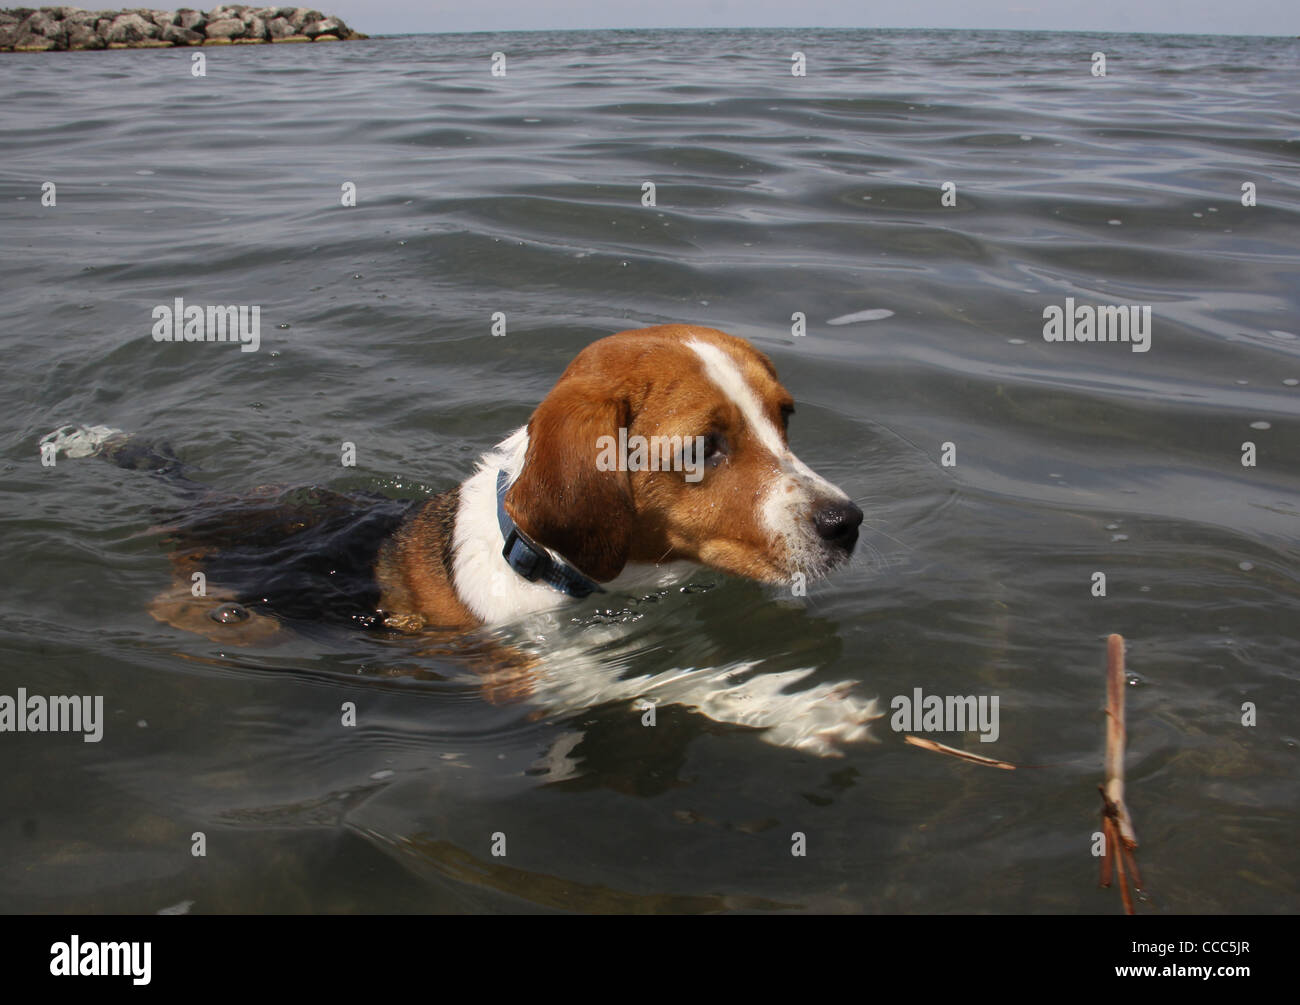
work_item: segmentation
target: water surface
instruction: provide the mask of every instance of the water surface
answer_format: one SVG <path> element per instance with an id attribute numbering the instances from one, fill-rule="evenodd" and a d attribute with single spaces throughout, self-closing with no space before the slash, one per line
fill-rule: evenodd
<path id="1" fill-rule="evenodd" d="M 1294 40 L 975 32 L 779 30 L 406 36 L 342 45 L 206 49 L 207 76 L 192 77 L 189 51 L 139 51 L 0 56 L 4 494 L 0 693 L 104 694 L 105 738 L 0 734 L 0 909 L 12 911 L 635 911 L 1118 912 L 1089 855 L 1101 771 L 1104 635 L 1129 637 L 1130 798 L 1150 892 L 1147 913 L 1296 911 L 1300 666 L 1296 538 L 1300 523 L 1300 72 Z M 215 487 L 303 482 L 410 499 L 451 486 L 534 406 L 581 347 L 612 331 L 673 320 L 709 324 L 749 338 L 771 356 L 799 403 L 791 438 L 801 457 L 858 499 L 869 521 L 855 564 L 797 599 L 706 573 L 687 591 L 614 603 L 630 634 L 624 675 L 757 660 L 759 673 L 814 666 L 810 683 L 855 680 L 862 695 L 999 695 L 1001 738 L 935 737 L 1025 767 L 987 770 L 907 747 L 883 720 L 875 742 L 823 761 L 668 707 L 649 731 L 624 701 L 561 717 L 482 700 L 472 652 L 421 657 L 406 641 L 321 630 L 273 647 L 231 648 L 158 625 L 146 610 L 171 573 L 152 526 L 171 497 L 157 478 L 85 460 L 40 467 L 37 440 L 63 422 L 97 422 L 166 438 Z M 262 349 L 153 343 L 151 308 L 173 302 L 262 305 Z M 1065 301 L 1152 306 L 1152 348 L 1044 342 L 1042 310 Z M 557 783 L 536 767 L 560 742 L 580 770 Z M 577 646 L 604 621 L 588 603 L 558 641 Z M 357 444 L 358 467 L 339 465 L 341 442 Z M 489 75 L 491 52 L 507 53 L 507 77 Z M 358 726 L 339 726 L 342 703 L 357 703 Z M 1092 52 L 1107 53 L 1107 77 L 1089 74 Z M 793 51 L 807 54 L 808 76 L 790 75 Z M 807 858 L 789 854 L 794 831 L 807 835 Z M 57 183 L 57 206 L 41 206 L 42 182 Z M 492 313 L 507 315 L 507 337 L 490 336 Z M 344 182 L 356 183 L 358 206 L 339 205 Z M 189 854 L 194 832 L 207 835 L 207 857 Z M 489 854 L 494 832 L 507 834 L 508 855 Z"/>

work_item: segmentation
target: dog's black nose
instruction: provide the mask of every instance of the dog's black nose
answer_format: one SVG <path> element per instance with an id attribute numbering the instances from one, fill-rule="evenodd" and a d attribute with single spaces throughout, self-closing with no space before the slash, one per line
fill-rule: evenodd
<path id="1" fill-rule="evenodd" d="M 856 544 L 859 527 L 863 519 L 863 512 L 851 502 L 832 502 L 821 506 L 815 511 L 814 522 L 819 535 L 823 540 L 849 550 Z"/>

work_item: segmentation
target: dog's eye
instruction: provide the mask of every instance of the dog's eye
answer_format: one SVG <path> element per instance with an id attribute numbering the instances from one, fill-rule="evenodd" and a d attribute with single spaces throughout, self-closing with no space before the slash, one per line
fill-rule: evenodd
<path id="1" fill-rule="evenodd" d="M 728 444 L 725 436 L 719 432 L 711 432 L 705 436 L 703 448 L 704 462 L 708 467 L 715 467 L 727 458 Z"/>
<path id="2" fill-rule="evenodd" d="M 683 448 L 683 460 L 688 470 L 697 470 L 703 467 L 713 468 L 717 466 L 727 459 L 728 445 L 725 435 L 715 431 L 704 435 L 690 438 Z"/>

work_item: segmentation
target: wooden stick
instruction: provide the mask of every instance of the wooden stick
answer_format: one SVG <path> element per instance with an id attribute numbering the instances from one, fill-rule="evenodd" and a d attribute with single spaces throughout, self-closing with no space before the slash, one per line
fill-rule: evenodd
<path id="1" fill-rule="evenodd" d="M 1114 855 L 1115 850 L 1112 846 L 1112 821 L 1106 813 L 1104 791 L 1103 793 L 1103 821 L 1102 830 L 1104 846 L 1101 863 L 1099 886 L 1103 888 L 1109 888 L 1111 884 L 1113 875 Z"/>
<path id="2" fill-rule="evenodd" d="M 1134 915 L 1134 910 L 1125 871 L 1125 858 L 1131 854 L 1126 847 L 1120 846 L 1115 848 L 1115 867 L 1118 877 L 1123 907 L 1126 915 Z M 1112 822 L 1111 832 L 1117 830 L 1116 825 Z"/>
<path id="3" fill-rule="evenodd" d="M 1107 798 L 1103 785 L 1098 787 L 1103 802 L 1102 819 L 1104 850 L 1101 860 L 1100 887 L 1109 889 L 1114 874 L 1118 874 L 1122 902 L 1126 915 L 1134 914 L 1132 898 L 1129 891 L 1128 873 L 1132 876 L 1133 889 L 1142 890 L 1142 884 L 1134 852 L 1120 838 L 1117 807 Z"/>
<path id="4" fill-rule="evenodd" d="M 1125 778 L 1124 765 L 1126 743 L 1124 641 L 1122 635 L 1112 634 L 1108 637 L 1107 700 L 1107 729 L 1105 763 L 1105 783 L 1104 796 L 1115 809 L 1118 832 L 1126 848 L 1131 851 L 1139 845 L 1124 799 Z"/>
<path id="5" fill-rule="evenodd" d="M 1102 831 L 1105 848 L 1101 861 L 1100 886 L 1109 888 L 1113 877 L 1117 875 L 1124 910 L 1127 915 L 1135 914 L 1130 890 L 1130 875 L 1134 889 L 1141 891 L 1142 883 L 1135 856 L 1138 841 L 1124 800 L 1125 777 L 1124 766 L 1126 746 L 1124 643 L 1122 636 L 1113 633 L 1107 639 L 1107 720 L 1105 762 L 1105 784 L 1098 786 L 1102 801 Z"/>
<path id="6" fill-rule="evenodd" d="M 931 751 L 947 754 L 968 761 L 1005 770 L 1016 770 L 1016 765 L 1003 761 L 971 753 L 930 740 L 910 735 L 904 736 L 905 742 Z"/>

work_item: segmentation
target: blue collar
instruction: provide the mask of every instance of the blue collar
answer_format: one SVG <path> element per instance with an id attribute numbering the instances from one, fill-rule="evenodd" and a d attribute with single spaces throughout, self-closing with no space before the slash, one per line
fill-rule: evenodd
<path id="1" fill-rule="evenodd" d="M 519 529 L 506 511 L 505 497 L 511 482 L 503 469 L 497 475 L 497 516 L 504 543 L 502 554 L 509 566 L 517 573 L 531 582 L 541 581 L 555 590 L 575 598 L 583 598 L 595 592 L 606 592 L 600 585 L 586 576 L 564 559 L 554 557 L 544 548 L 536 544 Z"/>

